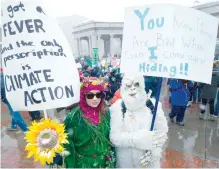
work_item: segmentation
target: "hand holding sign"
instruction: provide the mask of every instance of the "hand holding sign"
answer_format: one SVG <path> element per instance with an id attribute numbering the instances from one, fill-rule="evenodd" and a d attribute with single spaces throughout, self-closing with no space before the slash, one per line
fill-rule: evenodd
<path id="1" fill-rule="evenodd" d="M 125 12 L 122 53 L 121 62 L 121 72 L 124 73 L 141 74 L 149 76 L 154 76 L 161 77 L 159 81 L 151 126 L 150 130 L 153 131 L 162 82 L 162 77 L 184 79 L 193 80 L 198 82 L 211 83 L 212 69 L 213 58 L 215 50 L 216 38 L 218 26 L 218 19 L 214 17 L 193 9 L 182 7 L 175 5 L 168 5 L 160 4 L 158 5 L 154 5 L 143 7 L 127 8 Z M 184 84 L 188 87 L 188 82 Z"/>

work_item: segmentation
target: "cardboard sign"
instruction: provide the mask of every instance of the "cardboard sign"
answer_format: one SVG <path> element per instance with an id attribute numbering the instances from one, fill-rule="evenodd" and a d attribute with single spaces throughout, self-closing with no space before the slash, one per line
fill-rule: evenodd
<path id="1" fill-rule="evenodd" d="M 145 75 L 161 77 L 185 79 L 196 81 L 198 82 L 211 83 L 213 63 L 218 25 L 218 19 L 205 13 L 189 8 L 173 5 L 158 4 L 144 7 L 127 8 L 125 12 L 122 53 L 121 62 L 121 72 L 126 73 L 126 72 L 139 73 Z"/>
<path id="2" fill-rule="evenodd" d="M 2 63 L 3 67 L 6 96 L 14 110 L 28 110 L 28 111 L 49 109 L 68 106 L 79 101 L 80 91 L 80 84 L 78 72 L 76 66 L 70 47 L 61 30 L 54 20 L 51 19 L 47 16 L 42 4 L 38 1 L 29 1 L 23 0 L 19 1 L 13 0 L 5 0 L 2 5 L 2 26 L 3 34 Z"/>

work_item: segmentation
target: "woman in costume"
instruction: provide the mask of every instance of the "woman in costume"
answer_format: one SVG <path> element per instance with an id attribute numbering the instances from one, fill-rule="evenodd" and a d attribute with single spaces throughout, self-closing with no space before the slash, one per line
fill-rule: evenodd
<path id="1" fill-rule="evenodd" d="M 107 109 L 104 98 L 105 98 L 104 89 L 104 83 L 96 78 L 87 78 L 82 81 L 81 88 L 80 100 L 79 105 L 72 109 L 71 113 L 67 116 L 64 122 L 66 130 L 68 134 L 68 138 L 69 144 L 65 144 L 65 151 L 70 154 L 65 159 L 65 164 L 67 168 L 113 168 L 115 159 L 113 158 L 112 145 L 109 140 L 110 124 L 110 118 L 109 109 Z"/>

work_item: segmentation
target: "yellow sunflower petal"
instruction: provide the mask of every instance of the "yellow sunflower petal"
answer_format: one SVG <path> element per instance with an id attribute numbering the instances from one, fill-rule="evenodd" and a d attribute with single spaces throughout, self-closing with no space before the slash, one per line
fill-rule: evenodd
<path id="1" fill-rule="evenodd" d="M 61 152 L 64 151 L 63 143 L 64 144 L 68 143 L 67 137 L 69 136 L 65 133 L 65 128 L 64 124 L 59 124 L 58 121 L 53 121 L 50 119 L 42 119 L 39 123 L 35 122 L 33 122 L 31 126 L 27 128 L 29 128 L 29 130 L 25 136 L 25 140 L 27 141 L 27 146 L 26 144 L 25 150 L 29 152 L 28 153 L 27 158 L 34 157 L 34 161 L 40 161 L 41 165 L 45 165 L 46 161 L 48 163 L 52 163 L 54 158 L 56 154 Z M 48 151 L 44 151 L 38 147 L 37 138 L 38 140 L 38 136 L 44 129 L 50 129 L 55 131 L 58 137 L 58 142 L 57 146 Z"/>
<path id="2" fill-rule="evenodd" d="M 62 144 L 69 144 L 68 140 L 66 139 L 62 139 L 64 140 L 60 141 Z"/>
<path id="3" fill-rule="evenodd" d="M 34 154 L 34 152 L 33 151 L 29 151 L 27 157 L 28 158 L 32 157 Z"/>
<path id="4" fill-rule="evenodd" d="M 44 166 L 46 162 L 46 160 L 44 156 L 43 158 L 41 158 L 39 159 L 42 166 Z"/>

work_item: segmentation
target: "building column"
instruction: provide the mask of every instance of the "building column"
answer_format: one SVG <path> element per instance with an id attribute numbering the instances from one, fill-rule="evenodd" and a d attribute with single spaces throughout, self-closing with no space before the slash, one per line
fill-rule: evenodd
<path id="1" fill-rule="evenodd" d="M 74 39 L 74 41 L 75 45 L 73 45 L 77 47 L 74 49 L 74 50 L 76 57 L 79 57 L 79 48 L 78 39 Z"/>
<path id="2" fill-rule="evenodd" d="M 123 37 L 121 35 L 120 40 L 120 47 L 122 48 Z"/>
<path id="3" fill-rule="evenodd" d="M 79 38 L 77 39 L 78 43 L 79 55 L 80 57 L 82 55 L 82 51 L 81 38 Z"/>
<path id="4" fill-rule="evenodd" d="M 92 40 L 90 36 L 88 37 L 89 45 L 89 52 L 90 58 L 94 57 L 92 55 Z"/>
<path id="5" fill-rule="evenodd" d="M 111 34 L 110 37 L 110 54 L 112 58 L 114 55 L 114 35 Z"/>
<path id="6" fill-rule="evenodd" d="M 86 48 L 87 46 L 85 54 L 87 56 L 89 56 L 89 40 L 86 36 L 85 39 L 85 40 L 87 44 Z"/>
<path id="7" fill-rule="evenodd" d="M 82 37 L 80 43 L 81 41 L 81 55 L 84 56 L 84 39 Z"/>
<path id="8" fill-rule="evenodd" d="M 100 35 L 97 35 L 96 38 L 96 45 L 99 50 L 100 44 L 99 45 L 100 42 Z"/>
<path id="9" fill-rule="evenodd" d="M 103 50 L 104 56 L 107 56 L 107 44 L 105 38 L 103 38 L 103 42 L 104 46 L 103 44 Z"/>
<path id="10" fill-rule="evenodd" d="M 102 54 L 101 41 L 101 35 L 97 35 L 97 45 L 98 51 L 99 53 L 98 54 L 100 59 L 102 57 L 101 52 Z"/>
<path id="11" fill-rule="evenodd" d="M 93 48 L 97 48 L 97 36 L 96 35 L 92 35 L 91 37 L 90 35 L 91 45 L 91 55 L 93 58 Z"/>
<path id="12" fill-rule="evenodd" d="M 97 36 L 96 35 L 92 35 L 91 37 L 92 43 L 92 48 L 97 48 Z"/>
<path id="13" fill-rule="evenodd" d="M 121 57 L 122 49 L 123 38 L 122 34 L 119 39 L 120 39 L 120 52 L 119 54 Z"/>

